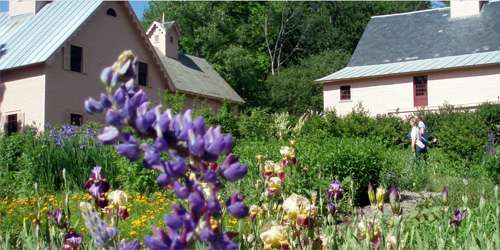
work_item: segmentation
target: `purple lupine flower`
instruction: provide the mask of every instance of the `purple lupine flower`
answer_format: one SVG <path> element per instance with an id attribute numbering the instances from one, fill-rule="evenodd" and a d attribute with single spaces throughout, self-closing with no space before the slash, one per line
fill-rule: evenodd
<path id="1" fill-rule="evenodd" d="M 457 226 L 459 226 L 463 220 L 467 215 L 467 210 L 465 209 L 462 211 L 459 210 L 461 209 L 455 208 L 453 214 L 453 216 L 449 223 L 452 225 Z"/>
<path id="2" fill-rule="evenodd" d="M 335 179 L 330 185 L 328 191 L 328 195 L 329 199 L 332 199 L 336 201 L 341 199 L 343 196 L 343 190 L 341 186 L 341 183 L 337 180 L 339 179 Z"/>
<path id="3" fill-rule="evenodd" d="M 125 137 L 124 143 L 116 145 L 116 149 L 119 154 L 126 157 L 127 158 L 132 161 L 138 160 L 140 157 L 140 151 L 139 146 L 137 142 L 133 136 L 129 135 Z"/>
<path id="4" fill-rule="evenodd" d="M 100 135 L 101 141 L 108 143 L 120 142 L 115 146 L 118 153 L 132 161 L 142 159 L 145 168 L 160 171 L 156 181 L 161 187 L 173 190 L 178 197 L 188 201 L 188 210 L 176 205 L 172 206 L 173 213 L 165 217 L 165 223 L 168 229 L 164 231 L 157 228 L 153 228 L 153 235 L 145 237 L 145 245 L 152 249 L 184 249 L 191 248 L 192 239 L 201 239 L 208 243 L 210 249 L 237 249 L 238 245 L 232 240 L 235 234 L 224 232 L 211 222 L 222 216 L 222 208 L 217 198 L 219 189 L 223 185 L 221 180 L 236 181 L 245 176 L 248 170 L 231 152 L 234 142 L 232 136 L 223 134 L 220 127 L 212 127 L 206 128 L 204 119 L 200 117 L 193 119 L 191 109 L 175 114 L 169 109 L 162 111 L 160 105 L 150 109 L 147 95 L 135 82 L 137 60 L 130 51 L 123 52 L 114 65 L 102 71 L 101 80 L 106 86 L 106 93 L 97 104 L 90 99 L 86 100 L 86 109 L 93 112 L 106 111 L 106 126 L 112 126 Z M 233 195 L 226 204 L 228 212 L 238 219 L 248 215 L 248 209 L 244 204 L 242 195 Z M 94 181 L 90 181 L 88 191 L 98 196 L 102 191 Z M 125 133 L 123 129 L 131 129 L 142 138 L 140 146 L 131 134 Z M 227 157 L 219 168 L 216 161 L 222 156 Z M 96 202 L 105 202 L 106 200 L 96 199 Z M 164 155 L 168 155 L 168 160 L 164 160 Z M 191 236 L 198 233 L 197 237 Z"/>
<path id="5" fill-rule="evenodd" d="M 104 222 L 99 216 L 90 203 L 85 202 L 81 202 L 80 207 L 81 213 L 85 223 L 85 225 L 92 237 L 94 244 L 100 247 L 104 247 L 117 235 L 118 231 L 114 228 L 107 226 Z"/>
<path id="6" fill-rule="evenodd" d="M 105 128 L 104 126 L 103 132 L 96 137 L 104 144 L 110 144 L 114 142 L 119 136 L 120 135 L 118 130 L 116 127 L 112 126 L 106 126 Z"/>
<path id="7" fill-rule="evenodd" d="M 84 106 L 86 112 L 91 114 L 94 113 L 98 113 L 102 112 L 103 108 L 101 103 L 92 98 L 89 98 L 85 101 Z"/>
<path id="8" fill-rule="evenodd" d="M 63 221 L 64 217 L 63 211 L 59 208 L 57 208 L 52 212 L 47 212 L 48 218 L 52 223 L 58 226 L 59 226 L 63 227 L 64 225 Z"/>
<path id="9" fill-rule="evenodd" d="M 120 241 L 119 250 L 139 250 L 141 248 L 140 243 L 138 240 L 134 240 L 127 242 L 127 241 L 123 239 Z"/>
<path id="10" fill-rule="evenodd" d="M 227 208 L 230 214 L 234 217 L 239 219 L 248 216 L 249 212 L 249 208 L 243 203 L 243 196 L 239 193 L 233 193 L 226 203 Z"/>
<path id="11" fill-rule="evenodd" d="M 64 236 L 62 250 L 75 250 L 80 249 L 83 239 L 83 237 L 72 229 L 70 229 Z"/>
<path id="12" fill-rule="evenodd" d="M 145 236 L 144 241 L 145 245 L 152 250 L 158 250 L 171 249 L 172 239 L 162 230 L 154 226 L 152 227 L 153 235 L 151 236 Z"/>
<path id="13" fill-rule="evenodd" d="M 121 125 L 121 119 L 122 119 L 121 115 L 117 111 L 110 109 L 107 110 L 105 117 L 105 122 L 110 125 L 116 127 L 120 127 Z"/>
<path id="14" fill-rule="evenodd" d="M 227 180 L 232 181 L 236 181 L 242 178 L 246 175 L 248 170 L 246 166 L 241 164 L 238 159 L 233 154 L 229 154 L 226 158 L 223 163 L 220 167 L 219 170 L 222 176 Z"/>

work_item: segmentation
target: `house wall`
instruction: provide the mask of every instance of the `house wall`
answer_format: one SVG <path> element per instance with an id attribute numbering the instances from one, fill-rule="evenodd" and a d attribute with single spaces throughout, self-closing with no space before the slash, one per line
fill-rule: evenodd
<path id="1" fill-rule="evenodd" d="M 0 72 L 0 112 L 1 116 L 0 123 L 0 130 L 3 130 L 7 115 L 12 114 L 18 114 L 18 120 L 21 124 L 19 125 L 31 125 L 36 127 L 39 129 L 43 129 L 44 125 L 45 87 L 45 65 L 37 65 L 35 66 L 27 67 L 20 69 Z"/>
<path id="2" fill-rule="evenodd" d="M 415 111 L 417 109 L 414 105 L 413 94 L 413 76 L 428 75 L 428 104 L 427 108 L 436 108 L 445 104 L 469 106 L 479 104 L 485 102 L 496 102 L 500 101 L 500 65 L 486 67 L 444 71 L 428 73 L 420 73 L 413 75 L 396 76 L 337 82 L 324 84 L 324 109 L 329 110 L 334 108 L 338 114 L 343 115 L 350 113 L 355 106 L 359 103 L 372 115 L 383 114 L 396 111 L 407 112 Z M 340 86 L 351 85 L 351 101 L 340 101 Z"/>
<path id="3" fill-rule="evenodd" d="M 162 74 L 160 65 L 156 63 L 152 55 L 153 51 L 148 51 L 140 34 L 136 29 L 123 3 L 115 2 L 105 2 L 90 18 L 71 39 L 68 43 L 83 47 L 83 74 L 63 69 L 64 59 L 62 48 L 48 61 L 46 97 L 46 121 L 52 124 L 66 124 L 70 122 L 70 113 L 82 114 L 84 122 L 91 120 L 102 120 L 102 116 L 87 115 L 84 111 L 83 104 L 86 97 L 93 97 L 97 99 L 100 93 L 104 91 L 104 87 L 100 82 L 99 77 L 102 69 L 112 64 L 123 50 L 132 50 L 139 59 L 148 64 L 148 86 L 144 88 L 153 103 L 159 102 L 159 89 L 165 89 L 167 80 Z M 107 8 L 113 8 L 117 14 L 117 18 L 106 15 Z"/>

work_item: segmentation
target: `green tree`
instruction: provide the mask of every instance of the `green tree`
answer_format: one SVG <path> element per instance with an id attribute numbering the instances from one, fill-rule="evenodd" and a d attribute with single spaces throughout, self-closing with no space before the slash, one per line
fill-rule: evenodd
<path id="1" fill-rule="evenodd" d="M 271 97 L 268 104 L 273 110 L 286 111 L 296 114 L 302 113 L 308 110 L 312 110 L 317 111 L 322 110 L 323 97 L 322 92 L 322 84 L 313 81 L 314 80 L 340 69 L 345 66 L 349 58 L 349 54 L 342 51 L 325 51 L 317 55 L 314 55 L 303 60 L 299 64 L 291 66 L 281 71 L 280 74 L 268 77 L 266 81 L 266 86 L 269 90 Z"/>
<path id="2" fill-rule="evenodd" d="M 352 54 L 371 16 L 375 15 L 395 13 L 429 8 L 429 2 L 289 2 L 159 2 L 151 1 L 144 15 L 143 25 L 146 29 L 153 21 L 160 20 L 164 14 L 166 20 L 175 20 L 179 25 L 182 37 L 180 43 L 182 52 L 206 58 L 247 102 L 248 106 L 262 106 L 270 104 L 269 85 L 264 83 L 268 76 L 277 75 L 285 68 L 291 65 L 299 65 L 301 60 L 327 50 L 342 50 Z"/>

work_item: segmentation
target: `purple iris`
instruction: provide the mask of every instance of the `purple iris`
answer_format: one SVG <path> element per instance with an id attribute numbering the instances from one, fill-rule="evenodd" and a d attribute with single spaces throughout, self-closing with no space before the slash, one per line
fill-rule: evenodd
<path id="1" fill-rule="evenodd" d="M 465 209 L 461 211 L 459 210 L 461 209 L 455 208 L 453 214 L 453 216 L 449 223 L 456 226 L 459 226 L 463 220 L 464 220 L 468 213 L 466 209 Z"/>
<path id="2" fill-rule="evenodd" d="M 50 212 L 50 211 L 47 213 L 48 217 L 49 220 L 56 225 L 61 226 L 63 226 L 63 223 L 64 215 L 61 209 L 60 208 L 56 208 L 53 212 Z"/>
<path id="3" fill-rule="evenodd" d="M 343 196 L 343 190 L 341 186 L 341 184 L 336 178 L 330 185 L 328 191 L 328 195 L 329 199 L 338 200 L 340 200 Z"/>
<path id="4" fill-rule="evenodd" d="M 110 187 L 110 186 L 103 174 L 102 175 L 100 166 L 97 166 L 92 169 L 89 179 L 85 182 L 84 187 L 93 197 L 96 203 L 99 207 L 103 208 L 107 206 L 107 201 L 104 194 L 109 191 Z"/>
<path id="5" fill-rule="evenodd" d="M 336 203 L 332 202 L 329 202 L 328 205 L 328 210 L 331 214 L 335 214 L 337 211 L 337 207 Z"/>
<path id="6" fill-rule="evenodd" d="M 63 242 L 62 250 L 73 250 L 80 249 L 81 243 L 82 245 L 83 238 L 80 234 L 76 233 L 73 229 L 70 229 L 69 232 L 68 232 L 64 235 Z"/>

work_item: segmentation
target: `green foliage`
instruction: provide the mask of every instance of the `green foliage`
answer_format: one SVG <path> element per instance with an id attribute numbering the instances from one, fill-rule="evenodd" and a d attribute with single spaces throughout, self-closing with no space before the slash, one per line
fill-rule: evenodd
<path id="1" fill-rule="evenodd" d="M 171 93 L 168 91 L 161 91 L 159 94 L 161 103 L 163 106 L 168 107 L 175 113 L 182 111 L 185 108 L 186 98 L 183 94 L 176 93 L 176 94 Z"/>
<path id="2" fill-rule="evenodd" d="M 500 184 L 500 153 L 497 153 L 497 154 L 493 156 L 489 156 L 485 157 L 484 164 L 485 167 L 492 179 L 495 183 Z"/>
<path id="3" fill-rule="evenodd" d="M 484 153 L 484 146 L 486 146 L 488 129 L 485 122 L 479 114 L 471 112 L 455 112 L 451 113 L 445 113 L 439 118 L 443 119 L 437 123 L 441 126 L 436 127 L 434 136 L 438 138 L 440 147 L 451 156 L 457 158 L 461 158 L 471 160 L 480 158 Z"/>
<path id="4" fill-rule="evenodd" d="M 268 106 L 277 111 L 286 111 L 295 114 L 301 114 L 310 110 L 317 111 L 321 111 L 323 103 L 322 93 L 323 89 L 322 84 L 313 81 L 317 79 L 340 69 L 347 64 L 350 55 L 341 51 L 331 51 L 327 50 L 315 55 L 311 56 L 302 60 L 299 64 L 288 67 L 278 74 L 269 76 L 266 80 L 265 83 L 270 95 Z"/>
<path id="5" fill-rule="evenodd" d="M 271 134 L 270 135 L 272 121 L 271 116 L 266 110 L 262 109 L 252 109 L 248 113 L 240 115 L 238 126 L 239 134 L 244 138 L 260 139 L 267 140 Z"/>
<path id="6" fill-rule="evenodd" d="M 297 147 L 298 165 L 292 167 L 291 174 L 287 177 L 285 190 L 290 190 L 307 195 L 314 190 L 323 194 L 330 181 L 337 177 L 341 180 L 350 177 L 354 181 L 355 187 L 355 201 L 359 203 L 366 203 L 367 199 L 366 193 L 366 189 L 368 182 L 379 183 L 379 172 L 387 163 L 384 159 L 383 155 L 384 149 L 382 145 L 366 139 L 315 138 L 308 140 L 302 139 L 297 142 Z M 247 163 L 249 167 L 249 175 L 239 184 L 243 186 L 247 185 L 252 186 L 259 180 L 259 171 L 256 167 L 255 155 L 260 154 L 269 159 L 276 161 L 280 159 L 279 150 L 283 144 L 278 141 L 240 141 L 236 146 L 235 150 L 236 154 L 240 155 L 243 162 Z"/>
<path id="7" fill-rule="evenodd" d="M 368 2 L 361 5 L 350 2 L 195 2 L 165 2 L 149 1 L 149 7 L 144 14 L 143 28 L 148 28 L 153 21 L 160 21 L 163 14 L 167 21 L 174 20 L 178 23 L 182 36 L 180 47 L 182 52 L 206 58 L 215 68 L 246 101 L 249 107 L 267 107 L 285 109 L 289 104 L 282 106 L 298 90 L 303 91 L 288 111 L 292 113 L 297 113 L 309 108 L 318 109 L 321 95 L 311 100 L 306 99 L 317 91 L 318 86 L 308 86 L 313 78 L 332 72 L 344 62 L 346 57 L 345 53 L 339 52 L 338 57 L 331 60 L 324 56 L 329 54 L 328 50 L 333 48 L 348 53 L 353 52 L 356 45 L 372 15 L 378 15 L 425 9 L 429 7 L 429 2 Z M 291 65 L 299 65 L 303 66 L 304 77 L 284 69 Z M 263 84 L 268 76 L 274 76 L 267 83 Z M 274 91 L 269 91 L 268 85 L 273 87 Z M 307 107 L 301 107 L 300 103 L 305 103 Z M 283 78 L 276 76 L 285 73 Z M 284 88 L 278 84 L 283 82 Z M 275 95 L 277 100 L 271 100 Z"/>
<path id="8" fill-rule="evenodd" d="M 482 118 L 491 129 L 495 130 L 497 129 L 496 125 L 500 125 L 500 105 L 498 104 L 494 104 L 486 103 L 481 105 L 477 111 Z"/>
<path id="9" fill-rule="evenodd" d="M 92 167 L 99 165 L 106 169 L 106 174 L 115 186 L 116 166 L 113 161 L 118 157 L 112 147 L 102 145 L 94 141 L 87 141 L 84 137 L 79 135 L 73 138 L 65 140 L 63 145 L 56 144 L 53 139 L 45 135 L 40 135 L 25 144 L 25 146 L 22 157 L 19 162 L 18 184 L 20 191 L 29 193 L 32 188 L 33 183 L 39 183 L 40 190 L 55 191 L 63 190 L 62 182 L 63 183 L 61 174 L 63 169 L 66 169 L 68 182 L 69 186 L 73 189 L 80 189 L 82 184 L 88 177 L 89 172 Z"/>

